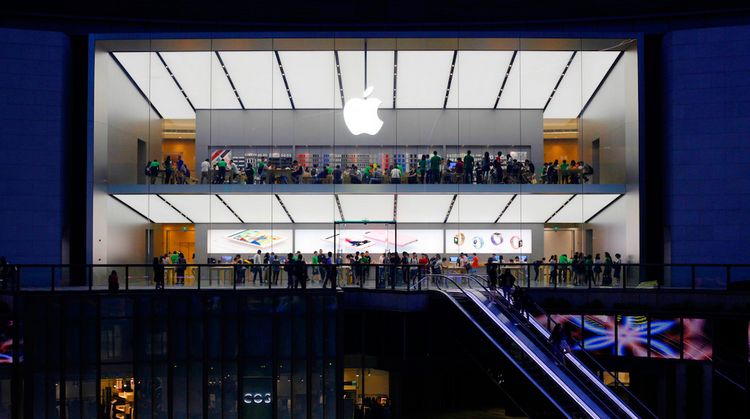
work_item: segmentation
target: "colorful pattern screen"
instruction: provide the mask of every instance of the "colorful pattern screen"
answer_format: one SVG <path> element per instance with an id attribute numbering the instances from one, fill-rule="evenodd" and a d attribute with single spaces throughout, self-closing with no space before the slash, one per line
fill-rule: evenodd
<path id="1" fill-rule="evenodd" d="M 596 355 L 606 355 L 647 357 L 665 359 L 677 359 L 696 360 L 711 360 L 713 355 L 711 323 L 705 319 L 687 318 L 662 318 L 642 316 L 626 316 L 553 314 L 551 318 L 562 326 L 575 341 L 583 343 L 584 349 Z M 538 316 L 536 320 L 548 328 L 546 316 Z M 750 324 L 748 330 L 748 346 L 750 352 Z M 582 349 L 577 345 L 570 345 L 575 350 Z"/>

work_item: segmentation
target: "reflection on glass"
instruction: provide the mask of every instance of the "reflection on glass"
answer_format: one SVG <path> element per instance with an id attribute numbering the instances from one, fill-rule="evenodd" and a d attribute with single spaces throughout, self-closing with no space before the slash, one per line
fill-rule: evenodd
<path id="1" fill-rule="evenodd" d="M 584 318 L 584 326 L 583 330 L 584 338 L 584 348 L 590 352 L 599 355 L 610 355 L 614 353 L 615 341 L 615 325 L 613 316 L 599 315 L 586 315 Z"/>
<path id="2" fill-rule="evenodd" d="M 711 338 L 711 323 L 705 319 L 689 318 L 683 318 L 683 359 L 710 361 L 713 355 L 713 348 Z"/>
<path id="3" fill-rule="evenodd" d="M 654 358 L 679 359 L 681 350 L 680 338 L 682 326 L 679 318 L 652 318 L 650 324 L 650 356 Z"/>

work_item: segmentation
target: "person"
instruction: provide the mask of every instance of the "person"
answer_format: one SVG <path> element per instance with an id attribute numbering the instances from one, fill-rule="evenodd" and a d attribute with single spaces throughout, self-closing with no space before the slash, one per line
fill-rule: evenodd
<path id="1" fill-rule="evenodd" d="M 292 175 L 292 182 L 295 184 L 300 184 L 304 173 L 303 166 L 299 164 L 297 160 L 293 161 L 291 177 Z"/>
<path id="2" fill-rule="evenodd" d="M 333 171 L 333 183 L 336 184 L 342 184 L 342 172 L 340 168 L 340 165 L 336 165 L 335 169 Z"/>
<path id="3" fill-rule="evenodd" d="M 511 291 L 515 284 L 515 278 L 511 272 L 510 268 L 506 268 L 500 278 L 500 282 L 502 289 L 503 294 L 506 298 L 510 299 Z"/>
<path id="4" fill-rule="evenodd" d="M 391 166 L 390 175 L 390 183 L 393 184 L 400 184 L 401 182 L 401 172 L 398 166 Z"/>
<path id="5" fill-rule="evenodd" d="M 177 282 L 178 285 L 184 285 L 185 280 L 185 276 L 186 266 L 187 262 L 183 253 L 179 251 L 177 261 L 177 265 L 175 269 Z"/>
<path id="6" fill-rule="evenodd" d="M 615 254 L 615 259 L 613 263 L 613 277 L 615 284 L 613 285 L 618 285 L 620 280 L 621 274 L 622 263 L 621 259 L 621 255 L 618 253 Z"/>
<path id="7" fill-rule="evenodd" d="M 308 278 L 307 269 L 307 265 L 302 255 L 298 253 L 295 262 L 295 281 L 294 288 L 306 289 L 306 285 Z"/>
<path id="8" fill-rule="evenodd" d="M 489 183 L 489 178 L 491 170 L 491 160 L 490 153 L 486 151 L 482 159 L 481 171 L 482 173 L 482 183 Z M 479 183 L 479 180 L 476 182 Z"/>
<path id="9" fill-rule="evenodd" d="M 499 184 L 503 183 L 503 168 L 504 160 L 502 152 L 503 151 L 499 151 L 493 162 L 493 168 L 495 172 L 495 184 Z"/>
<path id="10" fill-rule="evenodd" d="M 569 350 L 565 349 L 568 348 L 567 342 L 564 335 L 562 326 L 558 322 L 554 327 L 550 335 L 550 342 L 552 346 L 553 355 L 555 356 L 555 364 L 558 365 L 564 360 L 564 354 Z"/>
<path id="11" fill-rule="evenodd" d="M 164 289 L 164 282 L 165 276 L 164 267 L 158 257 L 154 257 L 152 263 L 154 274 L 155 289 Z"/>
<path id="12" fill-rule="evenodd" d="M 568 280 L 568 265 L 571 263 L 566 254 L 561 254 L 558 259 L 559 270 L 558 277 L 561 282 L 566 283 Z"/>
<path id="13" fill-rule="evenodd" d="M 362 182 L 361 174 L 356 165 L 352 165 L 350 170 L 349 173 L 350 184 L 361 184 Z"/>
<path id="14" fill-rule="evenodd" d="M 172 183 L 173 179 L 172 180 L 173 168 L 171 157 L 172 156 L 167 156 L 163 163 L 164 168 L 165 172 L 164 184 L 168 184 Z"/>
<path id="15" fill-rule="evenodd" d="M 426 154 L 422 154 L 421 158 L 418 164 L 419 170 L 418 168 L 419 182 L 423 184 L 426 183 L 425 180 L 427 171 L 428 159 L 429 156 Z"/>
<path id="16" fill-rule="evenodd" d="M 607 252 L 605 252 L 604 261 L 604 267 L 601 285 L 605 285 L 608 286 L 612 285 L 612 259 L 611 255 Z"/>
<path id="17" fill-rule="evenodd" d="M 440 183 L 440 171 L 442 159 L 438 154 L 439 153 L 435 150 L 432 157 L 430 159 L 430 183 Z"/>
<path id="18" fill-rule="evenodd" d="M 594 174 L 594 170 L 592 166 L 583 162 L 584 161 L 579 161 L 579 166 L 581 167 L 582 181 L 581 183 L 587 183 L 589 180 L 589 176 L 591 176 Z"/>
<path id="19" fill-rule="evenodd" d="M 241 254 L 236 254 L 232 262 L 235 266 L 234 267 L 234 281 L 236 285 L 240 283 L 245 284 L 245 268 L 243 265 L 243 260 L 240 255 Z"/>
<path id="20" fill-rule="evenodd" d="M 478 271 L 479 263 L 479 259 L 476 253 L 473 253 L 473 256 L 471 262 L 471 273 L 476 274 Z"/>
<path id="21" fill-rule="evenodd" d="M 495 259 L 492 257 L 490 257 L 487 262 L 485 266 L 489 284 L 488 283 L 489 288 L 493 290 L 497 288 L 498 282 L 497 268 L 498 269 Z"/>
<path id="22" fill-rule="evenodd" d="M 317 184 L 326 183 L 328 175 L 327 165 L 321 169 L 317 172 L 315 182 Z"/>
<path id="23" fill-rule="evenodd" d="M 594 285 L 599 285 L 600 283 L 601 276 L 602 270 L 602 260 L 600 256 L 601 255 L 597 253 L 595 256 L 593 264 L 594 264 L 593 270 L 594 276 Z"/>
<path id="24" fill-rule="evenodd" d="M 218 172 L 218 176 L 215 183 L 222 184 L 225 182 L 226 178 L 227 162 L 222 158 L 220 158 L 216 166 L 217 166 Z"/>
<path id="25" fill-rule="evenodd" d="M 410 184 L 417 184 L 418 182 L 418 178 L 417 171 L 413 165 L 409 170 L 407 177 L 407 183 Z"/>
<path id="26" fill-rule="evenodd" d="M 331 289 L 335 289 L 336 287 L 337 272 L 336 267 L 333 263 L 333 254 L 329 251 L 325 260 L 325 264 L 324 268 L 326 271 L 325 279 L 323 281 L 322 288 L 326 288 L 327 285 L 330 281 Z"/>
<path id="27" fill-rule="evenodd" d="M 173 264 L 177 264 L 179 260 L 179 253 L 176 251 L 174 251 L 170 256 L 170 263 Z"/>
<path id="28" fill-rule="evenodd" d="M 474 158 L 472 155 L 470 150 L 468 150 L 466 155 L 463 159 L 464 170 L 465 174 L 464 179 L 464 183 L 472 184 L 474 180 Z"/>
<path id="29" fill-rule="evenodd" d="M 253 257 L 253 269 L 252 267 L 253 275 L 253 284 L 255 284 L 257 279 L 260 278 L 260 283 L 263 284 L 262 268 L 261 263 L 262 265 L 262 254 L 261 250 L 257 250 L 256 254 Z"/>
<path id="30" fill-rule="evenodd" d="M 593 268 L 593 259 L 591 255 L 586 255 L 584 259 L 585 277 L 586 284 L 590 284 L 594 281 Z"/>
<path id="31" fill-rule="evenodd" d="M 535 260 L 532 265 L 535 273 L 534 282 L 538 282 L 540 267 L 544 262 L 544 257 L 542 257 L 542 259 Z"/>
<path id="32" fill-rule="evenodd" d="M 287 258 L 284 263 L 284 270 L 287 274 L 287 288 L 289 289 L 293 288 L 295 281 L 294 255 L 292 253 L 288 253 Z"/>
<path id="33" fill-rule="evenodd" d="M 108 290 L 111 292 L 115 292 L 119 290 L 119 280 L 118 275 L 116 270 L 112 270 L 111 273 L 108 278 Z"/>
<path id="34" fill-rule="evenodd" d="M 255 170 L 253 167 L 252 163 L 248 163 L 246 168 L 245 169 L 245 176 L 246 184 L 254 184 L 255 180 Z"/>
<path id="35" fill-rule="evenodd" d="M 176 183 L 181 184 L 185 183 L 184 178 L 185 163 L 182 159 L 182 155 L 178 155 L 178 158 L 175 164 L 176 164 Z"/>
<path id="36" fill-rule="evenodd" d="M 201 162 L 201 174 L 200 183 L 203 184 L 205 179 L 205 183 L 209 183 L 210 181 L 209 172 L 210 174 L 210 162 L 208 158 Z"/>

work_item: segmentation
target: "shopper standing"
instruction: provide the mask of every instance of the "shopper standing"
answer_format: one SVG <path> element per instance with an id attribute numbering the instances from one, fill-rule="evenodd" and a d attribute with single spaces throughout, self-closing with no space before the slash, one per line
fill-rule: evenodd
<path id="1" fill-rule="evenodd" d="M 439 153 L 435 150 L 432 157 L 430 159 L 430 183 L 440 183 L 440 171 L 441 167 L 442 159 L 438 154 Z"/>
<path id="2" fill-rule="evenodd" d="M 201 174 L 200 183 L 203 184 L 205 179 L 205 183 L 210 183 L 210 163 L 209 159 L 205 159 L 201 164 Z"/>
<path id="3" fill-rule="evenodd" d="M 156 289 L 164 289 L 164 267 L 158 257 L 154 257 L 152 262 L 154 278 L 155 286 Z"/>
<path id="4" fill-rule="evenodd" d="M 468 150 L 466 155 L 463 159 L 465 176 L 464 174 L 464 183 L 468 184 L 472 184 L 474 179 L 474 158 L 472 155 L 470 150 Z"/>

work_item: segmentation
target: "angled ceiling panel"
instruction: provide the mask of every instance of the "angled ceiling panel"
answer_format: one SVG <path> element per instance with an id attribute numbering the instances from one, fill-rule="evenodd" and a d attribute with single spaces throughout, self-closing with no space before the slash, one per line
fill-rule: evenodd
<path id="1" fill-rule="evenodd" d="M 581 223 L 585 222 L 619 197 L 619 194 L 578 194 L 569 202 L 556 214 L 550 220 L 551 223 Z"/>
<path id="2" fill-rule="evenodd" d="M 600 84 L 619 54 L 618 51 L 586 51 L 576 54 L 566 74 L 547 108 L 544 113 L 544 118 L 576 118 L 584 106 L 591 97 L 596 88 Z"/>
<path id="3" fill-rule="evenodd" d="M 290 223 L 289 218 L 273 194 L 255 194 L 251 195 L 241 194 L 222 194 L 219 195 L 234 212 L 246 223 Z"/>
<path id="4" fill-rule="evenodd" d="M 398 194 L 397 199 L 397 221 L 401 223 L 440 223 L 444 222 L 446 216 L 454 195 L 452 194 L 418 194 L 410 195 Z"/>
<path id="5" fill-rule="evenodd" d="M 279 55 L 289 86 L 296 109 L 324 109 L 341 108 L 340 98 L 338 86 L 338 78 L 335 65 L 335 59 L 333 51 L 280 51 Z"/>
<path id="6" fill-rule="evenodd" d="M 513 55 L 513 51 L 459 51 L 456 66 L 447 104 L 447 108 L 474 108 L 487 109 L 493 107 L 508 66 Z"/>
<path id="7" fill-rule="evenodd" d="M 542 109 L 547 101 L 573 52 L 569 51 L 520 51 L 517 56 L 507 82 L 506 87 L 497 108 L 510 109 L 516 108 L 529 109 Z"/>
<path id="8" fill-rule="evenodd" d="M 401 109 L 420 108 L 438 109 L 443 107 L 445 96 L 453 55 L 453 51 L 398 51 L 397 87 L 396 106 Z"/>
<path id="9" fill-rule="evenodd" d="M 572 194 L 523 194 L 516 197 L 497 222 L 502 223 L 543 223 L 565 204 L 565 202 L 573 196 Z"/>
<path id="10" fill-rule="evenodd" d="M 115 52 L 113 54 L 143 93 L 147 96 L 164 119 L 195 119 L 195 113 L 188 103 L 156 54 L 148 52 Z"/>
<path id="11" fill-rule="evenodd" d="M 291 107 L 281 73 L 273 53 L 269 51 L 221 51 L 220 54 L 228 72 L 234 83 L 246 109 L 291 109 Z"/>
<path id="12" fill-rule="evenodd" d="M 332 194 L 322 195 L 316 195 L 289 194 L 285 195 L 278 195 L 289 212 L 295 223 L 330 223 L 340 220 L 339 212 Z"/>
<path id="13" fill-rule="evenodd" d="M 190 221 L 155 194 L 118 194 L 113 196 L 127 205 L 137 212 L 153 221 L 155 223 L 189 223 Z"/>
<path id="14" fill-rule="evenodd" d="M 209 195 L 205 194 L 201 195 L 179 194 L 161 194 L 162 197 L 195 223 L 240 223 L 239 219 L 213 194 Z"/>
<path id="15" fill-rule="evenodd" d="M 507 194 L 503 195 L 499 194 L 473 195 L 460 194 L 457 199 L 448 219 L 448 223 L 493 223 L 507 204 L 512 198 L 513 194 Z"/>
<path id="16" fill-rule="evenodd" d="M 347 221 L 361 220 L 376 221 L 394 221 L 394 195 L 370 195 L 338 194 L 344 216 Z"/>
<path id="17" fill-rule="evenodd" d="M 195 51 L 193 52 L 164 52 L 160 53 L 181 86 L 196 109 L 240 109 L 241 107 L 221 66 L 220 62 L 213 52 L 207 51 Z"/>

